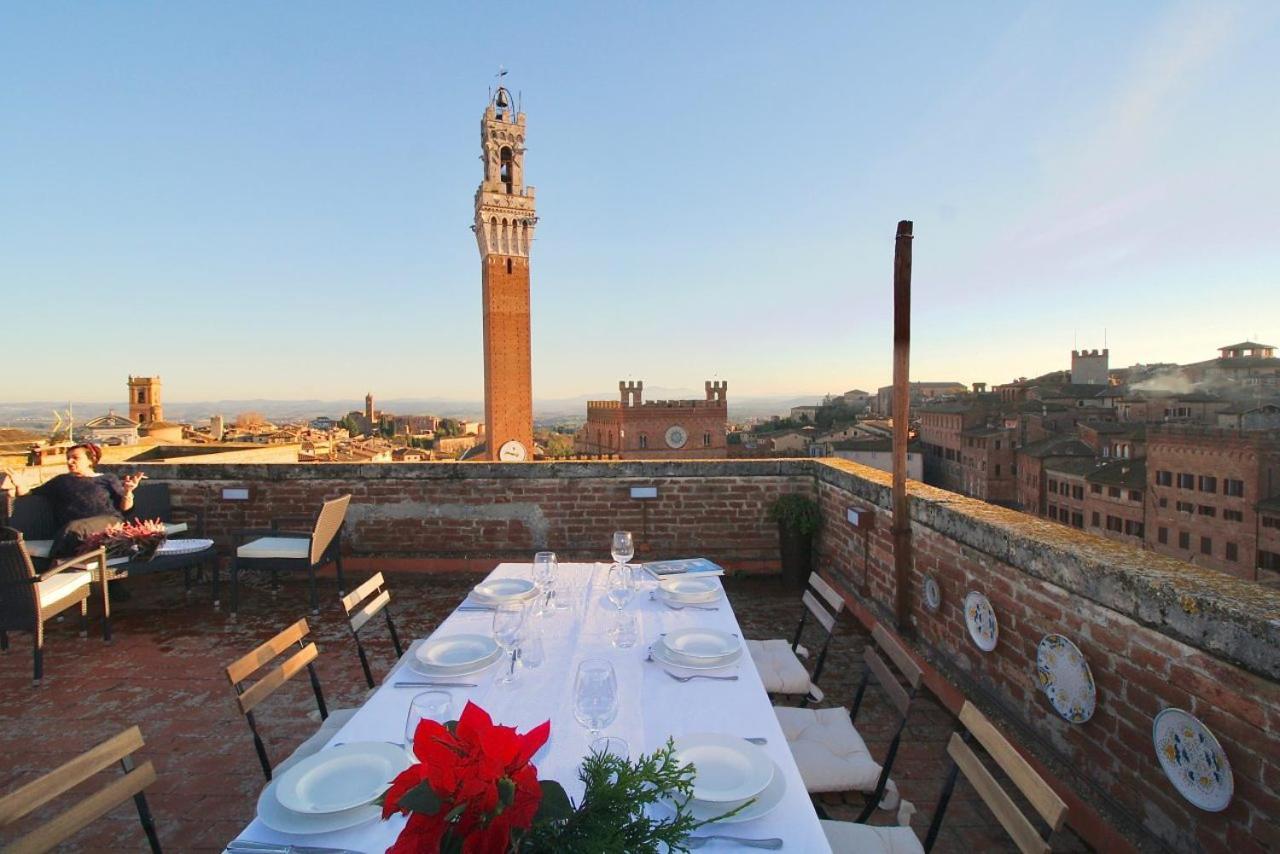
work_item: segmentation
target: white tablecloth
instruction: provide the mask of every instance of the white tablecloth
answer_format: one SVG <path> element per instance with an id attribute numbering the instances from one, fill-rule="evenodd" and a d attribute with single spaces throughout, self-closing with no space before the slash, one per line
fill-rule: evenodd
<path id="1" fill-rule="evenodd" d="M 735 669 L 739 681 L 695 680 L 682 684 L 664 675 L 662 666 L 644 660 L 650 643 L 666 632 L 695 625 L 742 633 L 727 600 L 719 601 L 719 611 L 672 610 L 648 598 L 655 584 L 645 581 L 626 611 L 639 619 L 639 642 L 630 649 L 614 649 L 606 632 L 617 614 L 605 598 L 605 564 L 561 564 L 560 585 L 569 589 L 570 608 L 536 620 L 542 625 L 545 662 L 538 668 L 521 667 L 515 685 L 493 685 L 497 665 L 482 674 L 448 680 L 475 683 L 476 689 L 451 689 L 458 713 L 468 698 L 488 711 L 497 723 L 516 726 L 521 732 L 550 718 L 552 738 L 535 759 L 540 778 L 557 779 L 576 801 L 583 791 L 576 772 L 591 738 L 572 715 L 572 683 L 578 662 L 587 657 L 612 661 L 619 681 L 620 711 L 617 719 L 603 734 L 625 738 L 633 756 L 660 748 L 669 737 L 698 732 L 720 732 L 768 739 L 764 748 L 787 779 L 785 799 L 773 813 L 752 821 L 710 826 L 697 833 L 716 832 L 748 837 L 781 837 L 788 852 L 825 852 L 830 850 L 751 657 L 745 654 Z M 414 695 L 428 688 L 392 688 L 397 679 L 425 681 L 401 660 L 374 694 L 330 742 L 401 741 L 409 702 Z M 394 842 L 406 819 L 396 815 L 386 822 L 379 821 L 332 833 L 301 836 L 278 833 L 255 818 L 239 839 L 382 852 Z M 486 611 L 456 611 L 432 634 L 489 633 L 493 614 Z M 531 576 L 530 564 L 501 564 L 490 576 Z M 715 850 L 732 850 L 741 846 L 719 842 Z"/>

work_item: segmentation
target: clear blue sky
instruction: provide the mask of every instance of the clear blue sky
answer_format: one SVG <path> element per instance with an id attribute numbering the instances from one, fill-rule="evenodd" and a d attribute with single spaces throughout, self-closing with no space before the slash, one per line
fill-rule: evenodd
<path id="1" fill-rule="evenodd" d="M 626 376 L 657 386 L 693 387 L 719 376 L 736 395 L 869 389 L 890 381 L 892 237 L 897 219 L 916 221 L 914 379 L 998 382 L 1067 366 L 1071 345 L 1101 346 L 1105 329 L 1115 365 L 1210 358 L 1215 347 L 1253 336 L 1280 344 L 1280 6 L 1264 3 L 1143 3 L 726 3 L 9 3 L 0 10 L 0 260 L 7 366 L 0 399 L 123 399 L 125 374 L 161 374 L 168 399 L 439 396 L 478 399 L 482 393 L 479 258 L 469 226 L 480 171 L 478 125 L 496 68 L 503 63 L 528 115 L 527 181 L 538 188 L 539 229 L 533 260 L 534 395 L 544 398 L 607 390 Z"/>

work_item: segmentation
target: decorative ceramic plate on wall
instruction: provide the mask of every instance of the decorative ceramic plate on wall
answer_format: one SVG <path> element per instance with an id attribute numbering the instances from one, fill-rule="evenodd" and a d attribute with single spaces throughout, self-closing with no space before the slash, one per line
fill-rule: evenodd
<path id="1" fill-rule="evenodd" d="M 924 579 L 923 588 L 923 603 L 925 608 L 931 612 L 937 612 L 941 604 L 941 592 L 937 580 L 931 575 L 926 575 Z"/>
<path id="2" fill-rule="evenodd" d="M 1078 724 L 1088 721 L 1096 709 L 1096 688 L 1088 663 L 1074 643 L 1062 635 L 1052 634 L 1044 637 L 1038 646 L 1036 663 L 1040 687 L 1058 713 L 1067 721 Z"/>
<path id="3" fill-rule="evenodd" d="M 1232 771 L 1225 753 L 1216 738 L 1197 718 L 1182 710 L 1169 708 L 1158 713 L 1153 722 L 1153 739 L 1157 757 L 1167 776 L 1181 795 L 1196 806 L 1207 811 L 1217 812 L 1226 808 L 1232 798 L 1234 787 Z"/>
<path id="4" fill-rule="evenodd" d="M 996 647 L 998 639 L 998 624 L 994 610 L 986 596 L 978 591 L 971 591 L 965 596 L 964 609 L 966 623 L 970 635 L 975 644 L 985 652 L 990 652 Z"/>

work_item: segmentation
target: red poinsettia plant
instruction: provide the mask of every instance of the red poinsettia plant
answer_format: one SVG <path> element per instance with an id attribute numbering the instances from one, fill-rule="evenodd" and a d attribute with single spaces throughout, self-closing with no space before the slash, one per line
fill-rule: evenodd
<path id="1" fill-rule="evenodd" d="M 539 781 L 531 757 L 547 742 L 551 730 L 548 721 L 521 735 L 513 727 L 495 725 L 487 712 L 469 701 L 457 722 L 441 723 L 425 719 L 420 722 L 413 737 L 413 751 L 419 761 L 398 775 L 384 796 L 383 819 L 397 812 L 409 815 L 407 824 L 387 854 L 421 854 L 428 851 L 449 854 L 502 854 L 519 847 L 519 840 L 540 814 L 566 814 L 572 809 L 563 788 L 553 781 Z"/>

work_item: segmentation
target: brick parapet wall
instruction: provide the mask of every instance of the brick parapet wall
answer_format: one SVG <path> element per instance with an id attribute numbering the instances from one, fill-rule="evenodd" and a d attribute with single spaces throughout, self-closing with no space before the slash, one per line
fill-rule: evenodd
<path id="1" fill-rule="evenodd" d="M 999 719 L 1069 800 L 1071 826 L 1102 851 L 1127 841 L 1145 849 L 1260 851 L 1280 846 L 1280 654 L 1280 595 L 1259 586 L 913 482 L 910 501 L 914 563 L 911 575 L 913 641 L 933 670 L 935 692 L 950 706 L 963 694 Z M 825 575 L 841 583 L 864 621 L 890 624 L 894 590 L 889 475 L 869 469 L 823 461 L 816 468 L 824 524 L 819 557 Z M 1223 813 L 1209 814 L 1186 803 L 1168 782 L 1154 754 L 1150 733 L 1154 715 L 1168 707 L 1185 709 L 1200 718 L 1219 738 L 1234 769 L 1235 798 Z M 1098 692 L 1097 712 L 1086 724 L 1074 725 L 1059 717 L 1039 690 L 1035 664 L 1038 642 L 1051 632 L 1069 637 L 1089 660 Z M 961 604 L 969 589 L 986 593 L 1000 620 L 999 644 L 992 653 L 982 653 L 969 639 Z M 917 597 L 926 572 L 938 579 L 944 603 L 936 615 L 925 610 Z M 849 507 L 873 512 L 873 528 L 864 535 L 846 521 Z"/>
<path id="2" fill-rule="evenodd" d="M 911 574 L 914 638 L 931 689 L 953 710 L 965 696 L 992 714 L 1067 799 L 1071 826 L 1100 851 L 1136 847 L 1245 852 L 1280 847 L 1280 613 L 1280 595 L 1263 587 L 912 481 L 910 501 L 915 565 Z M 702 554 L 738 569 L 772 569 L 777 567 L 777 534 L 766 518 L 769 502 L 788 491 L 817 498 L 826 522 L 817 547 L 821 569 L 842 587 L 854 613 L 867 624 L 888 619 L 894 596 L 889 475 L 845 460 L 775 459 L 680 462 L 632 461 L 509 464 L 147 465 L 149 478 L 171 484 L 176 502 L 205 508 L 213 534 L 225 540 L 235 527 L 265 525 L 272 517 L 314 510 L 322 499 L 347 491 L 353 494 L 347 543 L 353 555 L 519 558 L 546 546 L 574 559 L 605 559 L 610 531 L 625 527 L 637 532 L 641 558 Z M 1154 757 L 1150 734 L 1152 717 L 1165 707 L 1187 708 L 1216 732 L 1234 768 L 1235 798 L 1223 813 L 1202 813 L 1177 796 Z M 1065 634 L 1088 658 L 1098 687 L 1098 710 L 1088 723 L 1073 726 L 1057 716 L 1037 689 L 1035 646 L 1048 633 Z M 1000 644 L 984 655 L 969 641 L 959 603 L 970 588 L 985 591 L 1001 619 Z M 938 577 L 945 601 L 939 614 L 928 614 L 915 601 L 925 572 Z M 867 539 L 845 519 L 848 507 L 873 511 Z M 221 501 L 224 486 L 249 486 L 254 497 L 245 504 Z M 658 486 L 658 500 L 630 499 L 632 485 Z"/>

